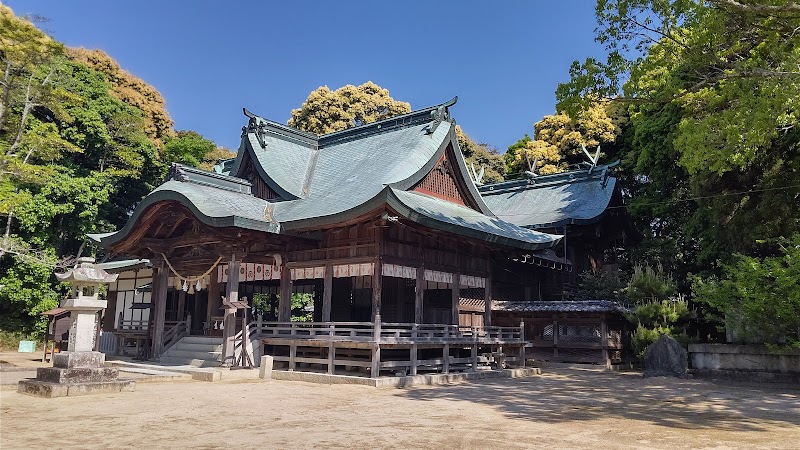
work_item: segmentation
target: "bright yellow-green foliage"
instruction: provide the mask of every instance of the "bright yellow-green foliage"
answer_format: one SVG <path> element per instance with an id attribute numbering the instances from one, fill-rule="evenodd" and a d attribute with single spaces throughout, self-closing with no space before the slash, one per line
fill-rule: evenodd
<path id="1" fill-rule="evenodd" d="M 505 170 L 505 165 L 502 156 L 494 149 L 489 147 L 485 144 L 478 143 L 473 140 L 457 124 L 455 131 L 460 148 L 465 158 L 466 163 L 469 169 L 471 163 L 478 173 L 483 167 L 485 171 L 482 179 L 482 183 L 486 184 L 500 182 L 504 180 Z"/>
<path id="2" fill-rule="evenodd" d="M 160 148 L 165 138 L 174 136 L 173 122 L 166 109 L 165 101 L 161 94 L 152 86 L 121 68 L 115 60 L 101 50 L 93 50 L 82 48 L 68 48 L 67 55 L 72 59 L 82 63 L 104 74 L 107 81 L 111 84 L 113 95 L 124 102 L 137 108 L 143 113 L 144 121 L 144 131 Z"/>
<path id="3" fill-rule="evenodd" d="M 543 175 L 566 171 L 569 165 L 586 160 L 580 146 L 584 145 L 593 152 L 598 145 L 602 147 L 615 142 L 627 120 L 626 110 L 617 103 L 605 101 L 593 104 L 574 118 L 564 113 L 546 116 L 540 121 L 534 124 L 535 140 L 524 139 L 509 148 L 506 157 L 509 173 L 519 173 L 528 170 L 528 160 L 532 163 L 536 158 L 539 173 Z"/>
<path id="4" fill-rule="evenodd" d="M 322 86 L 311 92 L 300 108 L 292 111 L 289 126 L 305 131 L 321 135 L 389 118 L 398 115 L 410 112 L 411 108 L 409 103 L 394 100 L 387 90 L 369 81 L 359 86 L 347 85 L 333 91 L 326 86 Z"/>

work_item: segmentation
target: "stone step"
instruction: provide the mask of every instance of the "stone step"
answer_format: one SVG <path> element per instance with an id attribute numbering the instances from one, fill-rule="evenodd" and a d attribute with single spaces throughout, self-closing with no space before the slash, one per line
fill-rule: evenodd
<path id="1" fill-rule="evenodd" d="M 172 365 L 179 366 L 204 367 L 218 367 L 220 363 L 216 360 L 196 359 L 181 357 L 177 357 L 161 356 L 158 362 L 159 364 L 168 366 Z"/>
<path id="2" fill-rule="evenodd" d="M 164 357 L 176 358 L 197 359 L 212 360 L 217 361 L 221 355 L 221 351 L 205 351 L 187 350 L 183 350 L 171 348 L 161 356 Z"/>
<path id="3" fill-rule="evenodd" d="M 178 342 L 181 343 L 202 344 L 213 345 L 220 345 L 223 343 L 223 339 L 220 337 L 195 336 L 185 336 Z"/>
<path id="4" fill-rule="evenodd" d="M 221 351 L 222 345 L 199 343 L 188 343 L 181 341 L 173 345 L 168 351 L 174 350 L 189 351 L 198 351 L 207 352 Z"/>

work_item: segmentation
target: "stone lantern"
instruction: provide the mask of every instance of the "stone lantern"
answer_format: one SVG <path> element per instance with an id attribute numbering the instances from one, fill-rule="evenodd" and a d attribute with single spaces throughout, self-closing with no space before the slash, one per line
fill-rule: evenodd
<path id="1" fill-rule="evenodd" d="M 95 267 L 93 258 L 79 258 L 77 265 L 71 270 L 63 274 L 56 274 L 58 280 L 72 284 L 72 290 L 69 297 L 62 302 L 62 308 L 69 310 L 71 315 L 68 351 L 53 355 L 53 368 L 37 368 L 37 378 L 19 381 L 18 392 L 45 397 L 55 397 L 126 391 L 133 391 L 134 381 L 118 379 L 118 368 L 105 368 L 105 354 L 93 351 L 96 332 L 96 313 L 106 307 L 108 301 L 99 299 L 99 290 L 102 285 L 116 281 L 118 274 L 108 274 L 105 270 Z"/>
<path id="2" fill-rule="evenodd" d="M 101 285 L 114 282 L 118 278 L 118 274 L 108 274 L 105 270 L 95 267 L 93 258 L 80 258 L 75 268 L 63 274 L 55 274 L 59 281 L 72 283 L 72 289 L 70 297 L 62 301 L 61 307 L 71 312 L 71 323 L 69 335 L 68 352 L 93 352 L 96 335 L 96 320 L 97 312 L 106 308 L 108 301 L 98 298 Z"/>

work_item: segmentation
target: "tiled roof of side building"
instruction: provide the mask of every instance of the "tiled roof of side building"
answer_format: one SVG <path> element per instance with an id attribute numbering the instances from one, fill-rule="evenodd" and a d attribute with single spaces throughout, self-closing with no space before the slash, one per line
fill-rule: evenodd
<path id="1" fill-rule="evenodd" d="M 493 311 L 522 312 L 581 312 L 614 313 L 625 314 L 631 312 L 632 308 L 614 301 L 604 300 L 580 300 L 576 301 L 495 301 L 492 306 Z"/>
<path id="2" fill-rule="evenodd" d="M 605 212 L 612 198 L 616 185 L 616 179 L 610 175 L 609 170 L 614 164 L 605 166 L 595 167 L 592 171 L 582 170 L 538 177 L 531 180 L 515 180 L 479 187 L 483 199 L 495 215 L 499 218 L 519 226 L 533 229 L 563 226 L 567 224 L 588 224 L 597 221 Z"/>

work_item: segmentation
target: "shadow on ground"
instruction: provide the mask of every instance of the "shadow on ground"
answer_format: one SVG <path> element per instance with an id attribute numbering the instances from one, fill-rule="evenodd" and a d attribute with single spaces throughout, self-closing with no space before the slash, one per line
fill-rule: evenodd
<path id="1" fill-rule="evenodd" d="M 665 377 L 643 379 L 637 374 L 586 370 L 548 369 L 544 376 L 516 379 L 500 379 L 431 388 L 409 389 L 400 393 L 403 397 L 419 401 L 446 400 L 482 403 L 497 409 L 512 418 L 549 422 L 583 421 L 596 419 L 617 418 L 641 421 L 672 428 L 729 430 L 734 431 L 762 431 L 767 423 L 780 426 L 800 426 L 800 391 L 765 387 L 719 384 L 703 380 L 685 380 Z"/>

